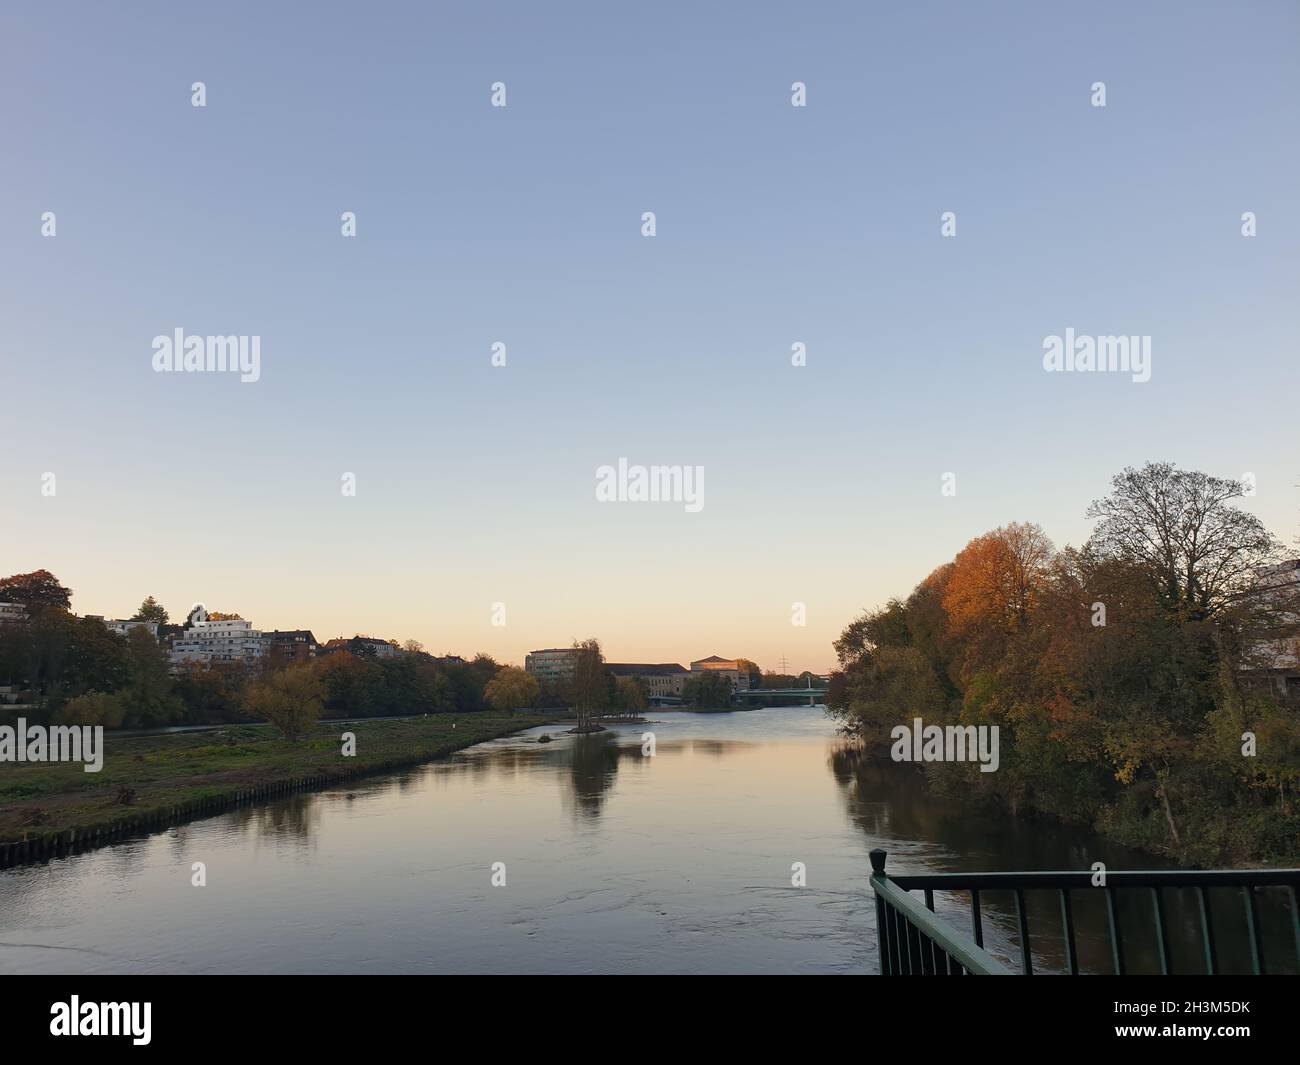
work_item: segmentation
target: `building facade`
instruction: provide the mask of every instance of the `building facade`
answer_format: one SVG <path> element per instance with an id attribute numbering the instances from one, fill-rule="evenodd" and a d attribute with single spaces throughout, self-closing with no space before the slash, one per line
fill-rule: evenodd
<path id="1" fill-rule="evenodd" d="M 750 686 L 750 673 L 748 667 L 737 660 L 728 660 L 715 655 L 701 660 L 693 661 L 690 665 L 690 673 L 695 674 L 706 672 L 722 673 L 731 683 L 733 691 L 739 691 L 748 690 Z"/>
<path id="2" fill-rule="evenodd" d="M 397 657 L 403 653 L 397 645 L 387 640 L 358 635 L 351 638 L 333 638 L 317 651 L 321 654 L 328 654 L 340 651 L 344 651 L 360 656 L 381 658 L 385 659 Z"/>
<path id="3" fill-rule="evenodd" d="M 628 677 L 643 683 L 649 696 L 653 698 L 674 697 L 682 697 L 685 682 L 690 676 L 690 672 L 678 663 L 647 664 L 635 663 L 607 663 L 606 667 L 616 678 Z"/>
<path id="4" fill-rule="evenodd" d="M 125 637 L 135 628 L 144 628 L 155 640 L 158 638 L 159 626 L 156 622 L 129 620 L 115 620 L 96 615 L 86 615 L 87 619 L 100 621 L 111 631 L 118 635 Z"/>
<path id="5" fill-rule="evenodd" d="M 208 665 L 241 663 L 251 665 L 260 662 L 263 652 L 262 633 L 245 620 L 209 620 L 205 609 L 199 604 L 191 612 L 184 630 L 172 639 L 171 656 L 173 669 L 192 663 Z"/>
<path id="6" fill-rule="evenodd" d="M 525 658 L 525 670 L 534 676 L 541 683 L 561 683 L 570 679 L 573 675 L 578 653 L 575 648 L 553 648 L 530 651 Z"/>
<path id="7" fill-rule="evenodd" d="M 0 602 L 0 624 L 22 623 L 26 620 L 27 614 L 25 607 L 19 604 Z"/>
<path id="8" fill-rule="evenodd" d="M 270 662 L 277 665 L 304 662 L 316 658 L 319 649 L 316 639 L 310 630 L 275 630 L 262 633 L 263 649 L 263 656 Z"/>

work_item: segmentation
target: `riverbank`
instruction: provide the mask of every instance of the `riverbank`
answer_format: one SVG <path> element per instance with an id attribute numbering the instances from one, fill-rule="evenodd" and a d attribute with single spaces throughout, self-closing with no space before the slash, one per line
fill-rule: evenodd
<path id="1" fill-rule="evenodd" d="M 6 764 L 0 772 L 0 866 L 26 861 L 65 849 L 84 849 L 130 834 L 209 814 L 238 803 L 256 801 L 292 791 L 433 760 L 478 743 L 556 721 L 554 714 L 537 713 L 513 715 L 484 712 L 350 722 L 321 722 L 298 743 L 290 743 L 267 725 L 237 725 L 211 731 L 141 736 L 106 734 L 103 770 L 87 774 L 81 764 Z M 342 736 L 346 732 L 355 735 L 355 754 L 344 757 Z"/>

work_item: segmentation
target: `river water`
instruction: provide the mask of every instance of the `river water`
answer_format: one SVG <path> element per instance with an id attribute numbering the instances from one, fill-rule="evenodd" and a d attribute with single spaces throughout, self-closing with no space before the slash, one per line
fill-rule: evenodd
<path id="1" fill-rule="evenodd" d="M 166 973 L 875 973 L 878 965 L 868 851 L 883 846 L 891 873 L 1032 869 L 1143 868 L 1154 860 L 1109 846 L 1091 833 L 986 813 L 931 796 L 912 769 L 863 758 L 820 709 L 805 707 L 707 715 L 651 711 L 651 723 L 579 738 L 543 729 L 479 745 L 440 763 L 239 810 L 103 849 L 0 873 L 0 973 Z M 1052 896 L 1029 907 L 1037 970 L 1060 969 L 1059 905 Z M 1107 972 L 1106 924 L 1100 899 L 1075 902 L 1083 967 Z M 984 900 L 987 947 L 1004 958 L 1015 957 L 1015 920 L 1009 897 Z M 1170 923 L 1190 969 L 1197 965 L 1190 903 L 1170 899 Z M 939 897 L 938 910 L 963 929 L 970 927 L 963 899 Z M 1133 968 L 1151 970 L 1155 953 L 1140 939 L 1129 950 Z M 1288 942 L 1281 906 L 1265 913 L 1268 936 Z M 1220 917 L 1221 939 L 1241 917 L 1230 906 Z M 1224 967 L 1244 967 L 1240 952 L 1226 951 Z M 205 866 L 206 887 L 192 884 L 198 862 Z M 807 886 L 794 886 L 795 863 L 802 863 Z M 654 756 L 643 753 L 646 732 L 654 733 Z M 1138 928 L 1140 900 L 1128 912 Z"/>

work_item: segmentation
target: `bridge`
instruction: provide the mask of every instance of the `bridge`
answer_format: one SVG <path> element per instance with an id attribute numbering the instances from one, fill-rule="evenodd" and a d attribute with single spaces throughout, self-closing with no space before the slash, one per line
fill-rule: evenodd
<path id="1" fill-rule="evenodd" d="M 735 696 L 738 700 L 748 698 L 765 698 L 771 696 L 788 696 L 809 699 L 809 705 L 815 705 L 823 700 L 828 691 L 828 687 L 824 686 L 816 687 L 810 685 L 802 688 L 754 688 L 736 691 Z"/>

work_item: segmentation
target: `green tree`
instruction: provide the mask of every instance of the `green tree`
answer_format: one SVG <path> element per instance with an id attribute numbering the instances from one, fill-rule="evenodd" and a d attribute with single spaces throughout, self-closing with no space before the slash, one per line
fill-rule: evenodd
<path id="1" fill-rule="evenodd" d="M 697 708 L 717 709 L 731 706 L 733 694 L 731 681 L 719 671 L 705 670 L 688 678 L 683 687 L 683 698 L 686 703 Z"/>
<path id="2" fill-rule="evenodd" d="M 130 679 L 122 693 L 127 724 L 132 727 L 156 727 L 180 720 L 184 715 L 184 705 L 178 696 L 170 672 L 170 660 L 166 651 L 148 631 L 142 628 L 133 628 L 128 634 L 126 640 L 130 665 Z"/>
<path id="3" fill-rule="evenodd" d="M 120 696 L 95 691 L 91 691 L 67 701 L 55 715 L 55 723 L 67 725 L 100 726 L 107 728 L 118 728 L 123 723 L 124 709 Z"/>
<path id="4" fill-rule="evenodd" d="M 608 699 L 608 688 L 603 656 L 599 641 L 595 637 L 582 641 L 575 641 L 573 648 L 576 652 L 573 673 L 570 679 L 569 688 L 577 717 L 577 732 L 597 731 L 591 718 L 605 709 Z"/>
<path id="5" fill-rule="evenodd" d="M 540 686 L 536 678 L 522 669 L 512 666 L 506 666 L 501 668 L 485 687 L 485 696 L 489 704 L 496 710 L 509 713 L 533 705 L 540 693 Z"/>
<path id="6" fill-rule="evenodd" d="M 161 626 L 169 623 L 169 615 L 167 610 L 150 595 L 144 599 L 134 615 L 130 620 L 156 623 Z"/>
<path id="7" fill-rule="evenodd" d="M 290 741 L 295 742 L 318 721 L 323 712 L 326 689 L 312 665 L 301 665 L 274 673 L 269 678 L 252 682 L 244 693 L 244 709 L 250 717 L 266 719 Z"/>
<path id="8" fill-rule="evenodd" d="M 627 713 L 636 713 L 645 709 L 649 705 L 644 685 L 638 678 L 628 677 L 619 677 L 616 683 L 615 705 L 621 711 Z"/>

